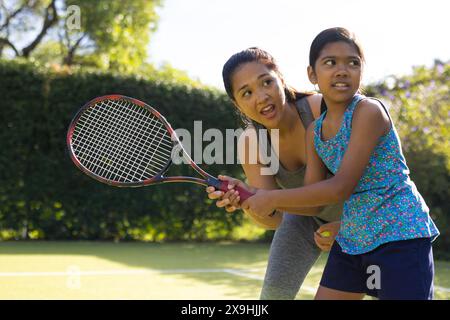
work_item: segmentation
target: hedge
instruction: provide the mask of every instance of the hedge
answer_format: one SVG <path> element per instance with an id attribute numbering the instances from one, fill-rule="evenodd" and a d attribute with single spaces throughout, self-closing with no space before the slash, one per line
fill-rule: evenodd
<path id="1" fill-rule="evenodd" d="M 228 238 L 234 226 L 241 224 L 242 214 L 230 215 L 217 208 L 206 198 L 204 188 L 189 184 L 170 184 L 152 187 L 126 189 L 106 186 L 82 174 L 72 163 L 67 154 L 65 140 L 66 131 L 72 117 L 83 104 L 97 96 L 116 93 L 134 97 L 157 107 L 168 119 L 174 128 L 192 129 L 195 120 L 202 120 L 203 130 L 216 127 L 224 132 L 226 128 L 236 128 L 237 122 L 232 106 L 223 93 L 209 89 L 195 89 L 185 85 L 144 80 L 137 77 L 122 77 L 106 73 L 78 72 L 74 74 L 46 70 L 27 63 L 2 61 L 0 65 L 1 125 L 0 142 L 2 149 L 0 160 L 1 173 L 0 198 L 0 227 L 2 238 L 72 239 L 96 239 L 199 240 L 211 238 Z M 240 175 L 242 171 L 237 165 L 213 165 L 206 170 L 214 174 Z M 172 166 L 171 174 L 194 175 L 189 166 Z"/>

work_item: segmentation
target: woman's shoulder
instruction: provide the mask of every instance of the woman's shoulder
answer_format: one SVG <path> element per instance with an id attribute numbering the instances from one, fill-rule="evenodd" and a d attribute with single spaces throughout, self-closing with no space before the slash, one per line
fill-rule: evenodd
<path id="1" fill-rule="evenodd" d="M 322 95 L 320 94 L 313 94 L 305 97 L 302 99 L 306 99 L 310 107 L 314 117 L 314 119 L 317 119 L 320 115 L 320 108 L 322 99 Z"/>
<path id="2" fill-rule="evenodd" d="M 249 133 L 254 132 L 258 129 L 257 128 L 254 123 L 250 123 L 246 125 L 243 129 L 243 133 Z"/>
<path id="3" fill-rule="evenodd" d="M 243 130 L 242 134 L 240 135 L 238 139 L 238 143 L 240 144 L 244 143 L 247 139 L 252 139 L 250 140 L 257 139 L 254 141 L 257 141 L 258 129 L 260 128 L 256 128 L 254 124 L 248 124 Z"/>

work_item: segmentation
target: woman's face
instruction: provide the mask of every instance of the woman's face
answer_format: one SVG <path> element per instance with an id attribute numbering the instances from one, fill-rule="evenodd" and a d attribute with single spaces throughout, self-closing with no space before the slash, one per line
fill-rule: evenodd
<path id="1" fill-rule="evenodd" d="M 249 62 L 238 67 L 231 77 L 232 90 L 236 106 L 249 118 L 263 125 L 267 128 L 277 128 L 279 122 L 283 113 L 286 102 L 286 98 L 283 84 L 277 73 L 271 70 L 262 63 L 258 62 Z"/>

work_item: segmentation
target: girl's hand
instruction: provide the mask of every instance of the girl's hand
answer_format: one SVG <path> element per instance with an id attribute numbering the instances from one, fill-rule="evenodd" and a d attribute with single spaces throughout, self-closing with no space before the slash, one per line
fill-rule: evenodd
<path id="1" fill-rule="evenodd" d="M 332 245 L 339 231 L 340 227 L 340 221 L 335 221 L 333 222 L 327 223 L 320 226 L 318 230 L 314 233 L 314 239 L 317 246 L 323 251 L 330 251 Z"/>
<path id="2" fill-rule="evenodd" d="M 267 190 L 259 189 L 255 194 L 246 200 L 241 204 L 242 209 L 250 211 L 259 216 L 263 218 L 265 217 L 272 216 L 276 208 L 273 206 L 273 202 L 271 196 L 271 191 Z"/>
<path id="3" fill-rule="evenodd" d="M 220 199 L 216 203 L 216 207 L 225 207 L 225 210 L 230 213 L 235 211 L 236 209 L 240 208 L 240 201 L 239 192 L 233 189 L 237 186 L 251 192 L 255 192 L 257 190 L 250 187 L 246 184 L 238 179 L 232 178 L 227 176 L 219 175 L 219 180 L 228 181 L 228 191 L 224 192 L 220 190 L 216 190 L 213 186 L 209 186 L 205 189 L 208 194 L 208 198 L 213 200 Z"/>

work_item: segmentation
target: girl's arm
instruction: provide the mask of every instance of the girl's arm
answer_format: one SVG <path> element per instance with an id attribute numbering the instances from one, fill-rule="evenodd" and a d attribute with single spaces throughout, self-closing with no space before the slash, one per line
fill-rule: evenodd
<path id="1" fill-rule="evenodd" d="M 247 189 L 252 188 L 253 192 L 257 190 L 273 190 L 279 188 L 272 175 L 262 175 L 260 170 L 265 167 L 259 162 L 259 152 L 257 143 L 251 143 L 250 138 L 256 132 L 250 132 L 255 128 L 249 127 L 241 136 L 239 140 L 239 155 L 242 166 L 250 187 L 235 179 L 227 177 L 223 180 L 229 180 L 231 185 L 237 185 Z M 255 210 L 244 210 L 252 219 L 258 225 L 268 229 L 276 229 L 281 222 L 282 213 L 278 211 L 289 211 L 289 213 L 294 213 L 306 215 L 316 215 L 320 212 L 320 208 L 304 207 L 291 207 L 287 208 L 281 207 L 275 208 L 277 210 L 273 216 L 267 216 Z M 220 207 L 225 207 L 228 212 L 236 210 L 232 201 L 237 199 L 233 194 L 233 189 L 224 194 L 222 191 L 214 191 L 212 187 L 208 187 L 209 198 L 214 199 L 222 198 L 215 204 Z M 305 173 L 305 182 L 310 183 L 323 179 L 326 175 L 326 169 L 318 176 L 312 173 L 317 171 L 315 166 Z M 258 156 L 256 163 L 250 163 L 250 152 Z M 318 104 L 312 108 L 319 110 L 320 98 L 309 104 Z M 306 159 L 310 158 L 307 154 Z M 320 169 L 320 161 L 318 164 Z"/>
<path id="2" fill-rule="evenodd" d="M 313 122 L 305 129 L 306 155 L 306 170 L 304 180 L 304 185 L 308 185 L 325 179 L 327 175 L 327 170 L 321 159 L 317 154 L 314 147 L 314 132 L 313 130 L 315 122 Z M 317 215 L 322 209 L 322 207 L 310 207 L 300 206 L 296 208 L 286 207 L 277 207 L 276 210 L 286 211 L 303 215 Z M 322 99 L 322 94 L 314 94 L 304 98 L 307 99 L 315 120 L 320 116 L 320 107 Z"/>
<path id="3" fill-rule="evenodd" d="M 389 131 L 390 127 L 390 121 L 382 106 L 378 102 L 371 100 L 362 100 L 354 112 L 352 124 L 352 132 L 348 146 L 340 167 L 335 176 L 329 179 L 300 188 L 281 190 L 275 190 L 268 192 L 260 192 L 245 201 L 242 205 L 243 208 L 265 211 L 261 208 L 265 208 L 266 213 L 273 208 L 282 207 L 287 208 L 303 206 L 309 206 L 313 207 L 342 202 L 350 197 L 358 183 L 381 136 Z"/>
<path id="4" fill-rule="evenodd" d="M 239 142 L 241 150 L 240 154 L 242 166 L 250 186 L 257 190 L 275 190 L 279 189 L 273 176 L 261 175 L 261 170 L 263 167 L 259 162 L 255 164 L 249 164 L 248 157 L 249 150 L 251 150 L 252 146 L 242 138 Z M 310 125 L 306 132 L 306 157 L 307 161 L 306 166 L 306 170 L 304 184 L 306 185 L 315 183 L 325 179 L 327 175 L 327 169 L 316 152 L 314 146 L 314 138 L 313 125 Z M 302 206 L 288 207 L 278 206 L 273 210 L 282 211 L 289 211 L 289 213 L 304 215 L 309 215 L 313 216 L 319 214 L 322 209 L 321 207 L 308 207 Z M 269 221 L 261 221 L 261 215 L 254 211 L 245 209 L 243 210 L 257 222 L 266 224 L 268 223 L 273 227 L 274 220 L 277 226 L 281 221 L 282 213 L 276 212 L 274 217 L 268 217 Z M 315 109 L 319 109 L 321 98 L 320 98 L 310 104 L 317 104 Z M 246 187 L 242 185 L 241 187 Z"/>
<path id="5" fill-rule="evenodd" d="M 313 184 L 321 181 L 326 179 L 327 173 L 327 169 L 326 167 L 317 153 L 314 146 L 314 123 L 307 128 L 306 134 L 306 171 L 304 179 L 304 184 L 305 186 Z M 277 206 L 276 208 L 277 210 L 288 211 L 291 213 L 309 216 L 314 216 L 320 213 L 323 207 L 299 207 L 293 208 L 289 207 Z"/>
<path id="6" fill-rule="evenodd" d="M 270 190 L 279 189 L 279 188 L 273 176 L 261 175 L 261 169 L 265 167 L 259 161 L 259 157 L 256 164 L 249 164 L 249 152 L 255 152 L 259 156 L 259 150 L 254 148 L 258 148 L 258 144 L 251 144 L 246 136 L 251 136 L 251 131 L 255 132 L 255 128 L 249 126 L 239 140 L 239 154 L 243 169 L 249 184 L 255 189 Z M 274 216 L 261 215 L 257 212 L 250 210 L 244 210 L 256 224 L 267 229 L 276 229 L 281 221 L 282 213 L 277 211 L 287 211 L 294 213 L 308 215 L 315 215 L 320 212 L 320 208 L 305 207 L 289 208 L 278 207 Z M 233 195 L 233 190 L 226 193 L 219 191 L 215 191 L 213 187 L 208 187 L 207 190 L 209 198 L 214 200 L 219 199 L 215 204 L 219 207 L 225 207 L 226 212 L 232 212 L 239 206 L 232 204 L 232 200 L 236 199 Z M 305 98 L 309 102 L 314 118 L 320 117 L 320 106 L 323 95 L 315 94 Z M 309 170 L 307 169 L 305 177 L 305 183 L 315 181 L 311 173 L 315 171 L 314 169 Z M 241 182 L 234 181 L 230 183 L 246 188 L 246 185 L 240 185 Z M 309 174 L 312 178 L 306 178 Z M 306 159 L 310 158 L 307 154 Z M 230 181 L 235 179 L 228 178 Z M 317 181 L 322 180 L 319 177 Z M 314 148 L 311 149 L 315 152 Z M 314 160 L 315 163 L 319 163 Z"/>

